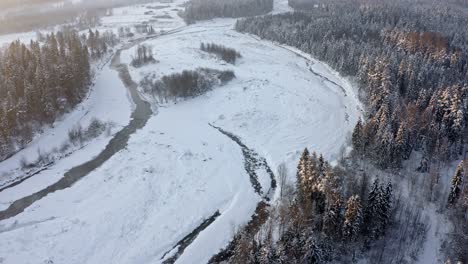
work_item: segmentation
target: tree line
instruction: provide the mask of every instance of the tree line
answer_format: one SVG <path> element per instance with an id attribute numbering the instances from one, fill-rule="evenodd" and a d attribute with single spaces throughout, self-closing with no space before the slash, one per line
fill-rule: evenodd
<path id="1" fill-rule="evenodd" d="M 193 0 L 186 3 L 185 11 L 180 14 L 188 24 L 193 23 L 198 20 L 206 20 L 218 17 L 229 17 L 234 18 L 261 15 L 272 11 L 273 7 L 273 0 Z"/>
<path id="2" fill-rule="evenodd" d="M 83 100 L 91 83 L 92 75 L 90 59 L 97 59 L 107 51 L 107 46 L 117 43 L 108 33 L 100 35 L 98 31 L 90 31 L 88 35 L 84 34 L 80 36 L 75 30 L 65 30 L 41 36 L 40 40 L 24 44 L 19 41 L 14 41 L 0 53 L 0 112 L 0 160 L 6 159 L 16 151 L 22 148 L 46 125 L 53 124 L 56 118 L 70 110 Z"/>
<path id="3" fill-rule="evenodd" d="M 215 54 L 223 60 L 229 63 L 234 64 L 238 58 L 241 58 L 241 54 L 237 51 L 234 49 L 226 47 L 225 46 L 212 43 L 201 43 L 200 48 L 201 50 L 206 52 Z"/>
<path id="4" fill-rule="evenodd" d="M 198 68 L 195 70 L 185 70 L 180 73 L 176 73 L 164 76 L 160 79 L 155 80 L 155 76 L 146 76 L 140 83 L 145 93 L 149 94 L 157 101 L 161 103 L 167 102 L 171 99 L 176 100 L 179 98 L 187 98 L 201 95 L 212 89 L 216 85 L 222 85 L 236 77 L 233 71 L 227 70 L 222 71 L 208 68 Z"/>

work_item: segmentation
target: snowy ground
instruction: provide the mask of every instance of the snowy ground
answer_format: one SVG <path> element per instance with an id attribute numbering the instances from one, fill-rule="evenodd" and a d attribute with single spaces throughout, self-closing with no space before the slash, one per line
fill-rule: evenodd
<path id="1" fill-rule="evenodd" d="M 320 62 L 304 58 L 285 48 L 232 31 L 234 20 L 219 19 L 190 26 L 180 32 L 148 41 L 153 47 L 158 63 L 138 69 L 131 68 L 131 74 L 136 82 L 149 72 L 159 76 L 201 66 L 235 71 L 237 78 L 225 86 L 216 88 L 204 96 L 158 108 L 157 114 L 150 119 L 145 127 L 132 136 L 127 147 L 71 188 L 51 194 L 35 203 L 20 215 L 0 222 L 0 258 L 5 263 L 44 263 L 49 260 L 58 263 L 159 263 L 164 254 L 208 217 L 218 210 L 221 214 L 209 227 L 203 230 L 178 260 L 178 263 L 202 263 L 227 244 L 238 227 L 247 222 L 261 198 L 254 192 L 243 166 L 243 157 L 238 145 L 209 125 L 211 123 L 240 137 L 244 143 L 264 157 L 273 169 L 282 162 L 287 162 L 292 177 L 299 154 L 305 146 L 322 153 L 329 159 L 335 158 L 360 114 L 360 106 L 349 83 Z M 200 41 L 220 43 L 239 50 L 244 57 L 235 65 L 225 64 L 213 56 L 199 51 Z M 7 193 L 0 193 L 0 198 L 4 206 L 29 191 L 40 188 L 43 182 L 39 177 L 13 188 Z M 41 175 L 42 179 L 55 179 L 77 158 L 63 161 Z M 107 107 L 97 112 L 109 113 L 123 108 L 130 109 L 128 102 L 122 106 Z M 135 50 L 130 49 L 122 54 L 122 61 L 128 63 Z M 262 185 L 267 184 L 266 175 L 260 174 Z M 108 75 L 105 82 L 119 80 Z M 99 151 L 99 143 L 91 147 Z M 87 150 L 75 155 L 87 155 Z"/>
<path id="2" fill-rule="evenodd" d="M 35 40 L 36 38 L 36 33 L 34 32 L 25 32 L 21 33 L 17 33 L 2 35 L 0 35 L 0 48 L 9 44 L 13 41 L 15 40 L 19 40 L 22 42 L 27 43 L 31 40 Z"/>
<path id="3" fill-rule="evenodd" d="M 272 14 L 284 13 L 285 12 L 290 12 L 294 11 L 288 4 L 288 0 L 274 0 L 274 6 Z"/>
<path id="4" fill-rule="evenodd" d="M 164 3 L 156 2 L 148 4 L 144 4 L 127 7 L 114 8 L 111 15 L 102 18 L 102 23 L 104 27 L 109 27 L 113 28 L 117 26 L 123 26 L 143 24 L 153 25 L 158 32 L 158 29 L 173 28 L 175 24 L 180 23 L 182 20 L 177 14 L 179 10 L 183 10 L 184 8 L 177 6 L 183 2 L 179 1 L 175 1 L 172 3 Z"/>

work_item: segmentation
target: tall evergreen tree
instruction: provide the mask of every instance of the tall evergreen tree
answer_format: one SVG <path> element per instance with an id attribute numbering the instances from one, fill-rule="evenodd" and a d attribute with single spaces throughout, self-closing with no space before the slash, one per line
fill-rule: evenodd
<path id="1" fill-rule="evenodd" d="M 375 231 L 375 227 L 378 221 L 377 216 L 379 209 L 379 199 L 380 189 L 379 180 L 375 179 L 369 192 L 364 213 L 364 225 L 362 230 L 364 235 L 368 237 L 376 237 Z"/>
<path id="2" fill-rule="evenodd" d="M 463 179 L 465 174 L 464 169 L 463 161 L 461 161 L 458 165 L 453 177 L 452 178 L 451 187 L 448 198 L 448 206 L 452 206 L 456 204 L 460 196 L 461 191 L 461 187 L 464 179 Z"/>
<path id="3" fill-rule="evenodd" d="M 360 155 L 363 153 L 364 149 L 363 132 L 363 128 L 361 119 L 359 119 L 353 131 L 352 138 L 352 144 L 355 152 L 359 155 Z"/>
<path id="4" fill-rule="evenodd" d="M 361 203 L 360 199 L 358 195 L 354 195 L 349 198 L 347 202 L 346 209 L 344 217 L 343 230 L 342 230 L 344 238 L 349 241 L 352 241 L 356 239 L 360 231 L 362 223 L 362 214 Z"/>

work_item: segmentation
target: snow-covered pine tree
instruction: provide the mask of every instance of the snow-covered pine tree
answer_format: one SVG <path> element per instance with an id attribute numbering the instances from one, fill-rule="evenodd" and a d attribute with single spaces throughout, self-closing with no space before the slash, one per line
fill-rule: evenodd
<path id="1" fill-rule="evenodd" d="M 342 202 L 340 197 L 336 197 L 333 203 L 330 207 L 326 212 L 323 218 L 323 232 L 330 237 L 333 238 L 337 239 L 341 237 L 341 227 L 343 222 L 342 207 Z"/>
<path id="2" fill-rule="evenodd" d="M 388 182 L 386 187 L 385 189 L 383 203 L 383 209 L 385 213 L 385 218 L 383 223 L 383 234 L 385 234 L 391 215 L 392 202 L 393 188 L 391 182 Z"/>
<path id="3" fill-rule="evenodd" d="M 374 231 L 377 222 L 378 202 L 380 190 L 379 180 L 375 179 L 369 192 L 364 212 L 364 217 L 363 221 L 364 223 L 362 231 L 364 236 L 369 237 L 375 237 Z"/>
<path id="4" fill-rule="evenodd" d="M 463 180 L 464 174 L 465 174 L 464 169 L 463 161 L 461 161 L 458 165 L 453 177 L 452 178 L 451 187 L 448 198 L 448 205 L 449 207 L 455 205 L 459 197 L 461 192 L 461 188 Z"/>
<path id="5" fill-rule="evenodd" d="M 317 158 L 315 151 L 310 158 L 307 164 L 307 177 L 305 183 L 305 188 L 307 196 L 307 202 L 311 207 L 315 213 L 314 220 L 321 222 L 321 218 L 320 214 L 324 212 L 326 205 L 326 196 L 325 196 L 323 183 L 325 170 L 331 169 L 325 161 L 321 155 Z"/>
<path id="6" fill-rule="evenodd" d="M 349 241 L 354 241 L 357 237 L 360 231 L 362 223 L 362 214 L 361 203 L 360 199 L 358 195 L 354 195 L 349 198 L 347 202 L 345 215 L 344 216 L 343 231 L 342 229 L 343 234 L 343 238 Z"/>
<path id="7" fill-rule="evenodd" d="M 257 255 L 258 255 L 258 264 L 267 264 L 274 263 L 274 262 L 277 257 L 275 248 L 271 241 L 264 241 L 264 243 L 259 247 Z"/>
<path id="8" fill-rule="evenodd" d="M 325 259 L 326 259 L 324 250 L 320 247 L 314 239 L 312 235 L 309 235 L 305 242 L 302 246 L 303 246 L 303 253 L 300 259 L 300 263 L 324 263 Z"/>
<path id="9" fill-rule="evenodd" d="M 234 263 L 254 263 L 257 257 L 256 254 L 256 250 L 257 244 L 255 240 L 251 235 L 244 232 L 237 234 L 235 238 L 236 242 L 236 243 L 231 260 Z"/>
<path id="10" fill-rule="evenodd" d="M 301 197 L 303 202 L 307 205 L 312 205 L 313 201 L 318 188 L 319 179 L 318 170 L 318 162 L 316 153 L 315 152 L 311 155 L 305 156 L 304 157 L 303 167 L 300 174 L 301 178 L 300 179 L 300 186 L 302 193 Z"/>
<path id="11" fill-rule="evenodd" d="M 305 198 L 304 187 L 304 183 L 305 179 L 307 176 L 306 168 L 308 163 L 310 159 L 310 155 L 308 150 L 309 149 L 305 148 L 299 160 L 298 167 L 297 165 L 296 183 L 296 187 L 297 197 L 298 201 L 303 202 Z"/>
<path id="12" fill-rule="evenodd" d="M 318 159 L 317 168 L 317 174 L 319 179 L 323 177 L 325 172 L 325 171 L 327 165 L 321 153 Z"/>
<path id="13" fill-rule="evenodd" d="M 340 179 L 336 174 L 334 170 L 327 164 L 324 175 L 324 177 L 320 179 L 319 188 L 324 194 L 325 195 L 326 203 L 325 207 L 327 211 L 335 202 L 336 200 L 340 198 L 340 190 L 341 192 L 340 186 L 342 186 L 340 183 Z"/>
<path id="14" fill-rule="evenodd" d="M 363 128 L 361 119 L 359 119 L 353 131 L 352 138 L 352 143 L 354 150 L 356 154 L 360 155 L 362 154 L 364 150 L 363 137 L 363 131 L 362 133 Z"/>
<path id="15" fill-rule="evenodd" d="M 388 223 L 390 211 L 390 206 L 392 192 L 392 188 L 391 183 L 387 183 L 389 184 L 384 188 L 381 184 L 378 189 L 377 199 L 377 203 L 374 220 L 375 220 L 372 227 L 372 233 L 374 238 L 378 238 L 385 234 L 385 231 Z"/>
<path id="16" fill-rule="evenodd" d="M 400 164 L 403 159 L 407 159 L 408 158 L 406 148 L 407 150 L 407 144 L 406 127 L 405 122 L 401 122 L 399 126 L 394 142 L 396 143 L 393 147 L 392 157 L 394 161 L 394 165 L 397 166 Z"/>

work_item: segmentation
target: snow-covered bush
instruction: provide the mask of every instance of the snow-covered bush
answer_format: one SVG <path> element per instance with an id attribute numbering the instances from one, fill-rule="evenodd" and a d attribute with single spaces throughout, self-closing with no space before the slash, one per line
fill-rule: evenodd
<path id="1" fill-rule="evenodd" d="M 184 70 L 183 72 L 161 77 L 161 79 L 155 80 L 154 76 L 147 76 L 141 81 L 140 85 L 142 86 L 145 93 L 149 94 L 159 102 L 165 102 L 171 99 L 194 97 L 205 93 L 217 85 L 221 85 L 233 79 L 235 76 L 234 72 L 229 70 L 223 71 L 205 68 L 199 68 L 193 71 L 189 70 Z"/>
<path id="2" fill-rule="evenodd" d="M 147 45 L 139 45 L 136 50 L 135 55 L 132 59 L 131 64 L 132 66 L 137 68 L 149 63 L 153 63 L 157 61 L 153 57 L 152 47 Z"/>
<path id="3" fill-rule="evenodd" d="M 238 58 L 241 58 L 241 54 L 239 52 L 234 49 L 226 47 L 222 45 L 218 45 L 213 43 L 201 43 L 200 48 L 201 50 L 206 52 L 215 54 L 220 58 L 225 61 L 229 63 L 234 64 Z"/>

